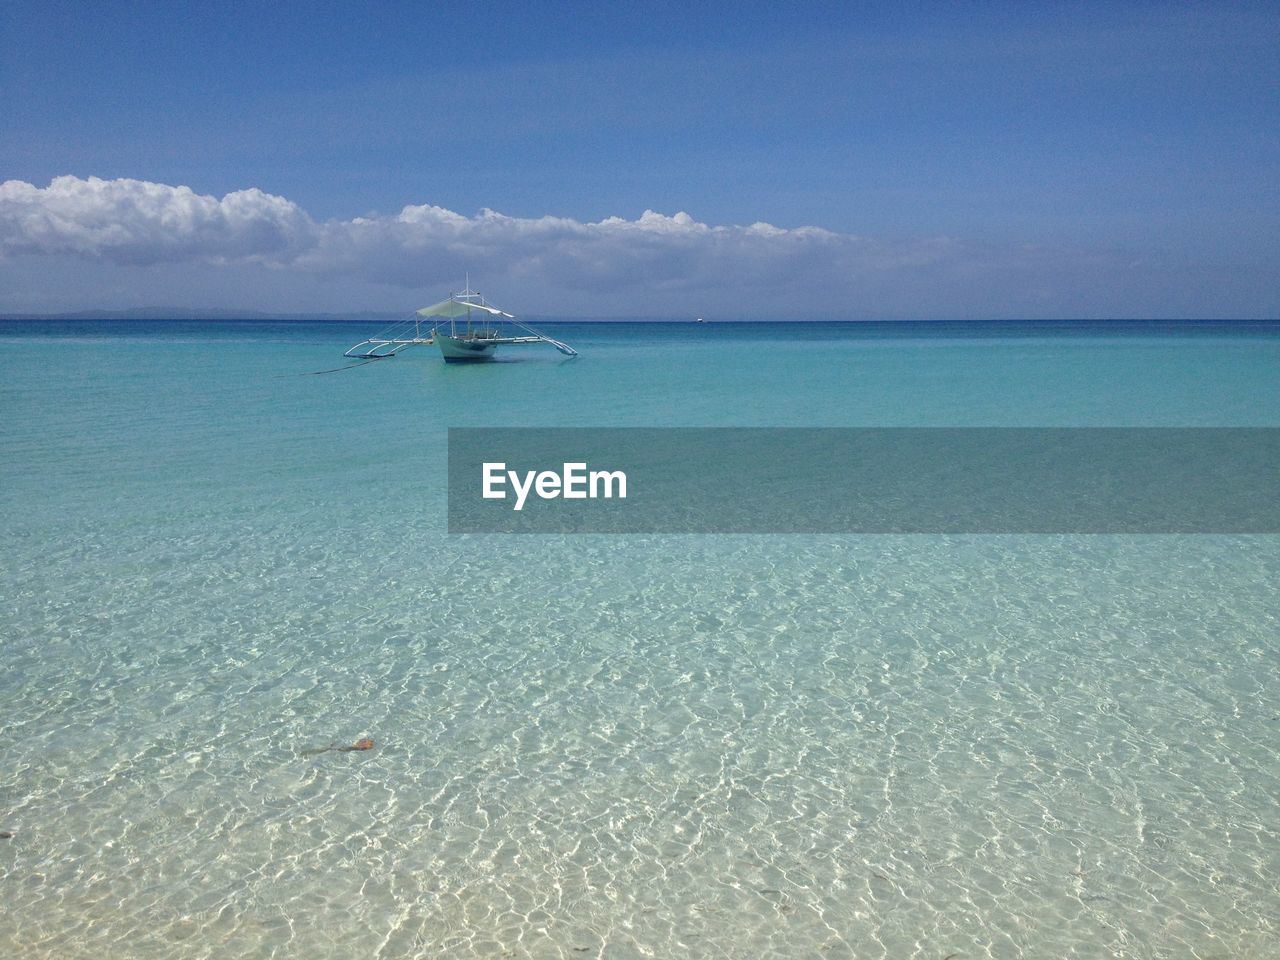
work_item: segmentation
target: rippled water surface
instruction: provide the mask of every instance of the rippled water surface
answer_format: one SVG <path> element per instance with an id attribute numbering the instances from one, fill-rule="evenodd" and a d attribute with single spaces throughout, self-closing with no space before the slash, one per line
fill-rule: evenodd
<path id="1" fill-rule="evenodd" d="M 522 361 L 456 369 L 425 353 L 316 377 L 368 330 L 357 325 L 0 323 L 0 504 L 0 652 L 0 896 L 0 955 L 20 958 L 187 957 L 1151 957 L 1280 957 L 1280 537 L 448 537 L 444 532 L 444 427 L 451 425 L 1280 425 L 1280 326 L 1213 324 L 937 327 L 567 326 L 557 329 L 583 356 L 510 351 Z M 369 736 L 374 750 L 310 752 Z"/>

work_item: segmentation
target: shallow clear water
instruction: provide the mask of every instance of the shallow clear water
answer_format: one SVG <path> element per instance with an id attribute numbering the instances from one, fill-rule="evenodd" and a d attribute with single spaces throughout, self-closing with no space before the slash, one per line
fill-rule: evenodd
<path id="1" fill-rule="evenodd" d="M 448 537 L 444 532 L 444 427 L 451 425 L 1280 425 L 1280 324 L 899 326 L 562 326 L 581 359 L 526 349 L 521 361 L 455 369 L 426 353 L 321 376 L 368 327 L 250 323 L 0 323 L 0 547 L 0 831 L 0 953 L 21 958 L 134 957 L 1169 957 L 1260 958 L 1280 955 L 1280 700 L 1280 537 Z M 378 740 L 373 752 L 304 752 L 364 736 Z"/>

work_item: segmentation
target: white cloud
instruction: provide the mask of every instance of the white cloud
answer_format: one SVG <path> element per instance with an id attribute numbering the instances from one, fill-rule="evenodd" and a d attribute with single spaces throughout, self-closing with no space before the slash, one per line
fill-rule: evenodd
<path id="1" fill-rule="evenodd" d="M 737 278 L 734 282 L 747 285 L 763 283 L 797 267 L 797 262 L 826 257 L 854 241 L 815 227 L 785 230 L 761 223 L 748 227 L 707 225 L 682 212 L 669 216 L 646 210 L 636 221 L 613 217 L 595 223 L 557 217 L 513 218 L 487 209 L 469 218 L 437 206 L 407 206 L 396 216 L 325 223 L 315 247 L 298 257 L 297 265 L 304 268 L 349 270 L 376 282 L 419 287 L 426 275 L 458 276 L 465 270 L 486 275 L 545 280 L 581 290 L 698 286 Z"/>
<path id="2" fill-rule="evenodd" d="M 671 217 L 649 210 L 633 221 L 614 216 L 595 223 L 557 217 L 514 218 L 486 209 L 471 218 L 434 205 L 408 205 L 396 215 L 317 223 L 292 201 L 251 188 L 218 198 L 195 193 L 189 188 L 128 179 L 110 180 L 61 176 L 44 189 L 18 180 L 0 184 L 0 254 L 70 254 L 124 265 L 195 261 L 222 263 L 250 262 L 329 274 L 338 271 L 371 281 L 418 288 L 428 276 L 453 276 L 467 269 L 490 276 L 535 277 L 580 289 L 621 288 L 636 286 L 680 287 L 725 282 L 755 287 L 818 270 L 862 271 L 891 268 L 903 261 L 903 251 L 814 227 L 784 229 L 758 222 L 746 227 L 707 225 L 680 211 Z M 934 258 L 934 247 L 913 247 L 906 259 L 916 263 Z"/>
<path id="3" fill-rule="evenodd" d="M 302 209 L 286 199 L 253 189 L 231 192 L 219 200 L 187 188 L 130 179 L 107 180 L 64 176 L 55 178 L 46 189 L 16 179 L 0 184 L 0 253 L 71 254 L 123 264 L 144 264 L 198 260 L 214 262 L 284 262 L 316 242 L 317 227 Z"/>
<path id="4" fill-rule="evenodd" d="M 243 279 L 245 269 L 258 270 L 251 282 L 238 284 L 239 306 L 252 306 L 255 282 L 260 302 L 308 277 L 318 286 L 346 283 L 351 298 L 373 291 L 411 290 L 434 293 L 456 284 L 464 272 L 520 297 L 525 310 L 645 314 L 690 310 L 732 316 L 795 316 L 815 311 L 831 317 L 869 316 L 1130 315 L 1180 309 L 1166 296 L 1166 307 L 1142 299 L 1141 290 L 1169 287 L 1170 271 L 1148 261 L 1135 272 L 1133 257 L 1107 252 L 933 238 L 893 240 L 861 237 L 809 226 L 782 228 L 760 221 L 747 226 L 705 224 L 682 212 L 669 216 L 649 210 L 632 221 L 615 216 L 591 223 L 561 217 L 515 218 L 488 209 L 470 217 L 434 205 L 410 205 L 393 215 L 316 222 L 293 201 L 252 188 L 218 198 L 175 186 L 128 179 L 108 180 L 62 176 L 43 189 L 19 180 L 0 184 L 0 257 L 75 257 L 110 265 L 165 269 L 174 277 L 200 269 L 224 269 Z M 328 301 L 331 309 L 358 309 L 363 303 Z"/>

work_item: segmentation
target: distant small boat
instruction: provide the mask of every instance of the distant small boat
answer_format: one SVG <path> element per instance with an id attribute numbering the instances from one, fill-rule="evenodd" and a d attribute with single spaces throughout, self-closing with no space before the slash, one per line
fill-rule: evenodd
<path id="1" fill-rule="evenodd" d="M 698 317 L 692 322 L 699 323 L 704 323 L 706 322 L 704 318 L 700 317 Z"/>
<path id="2" fill-rule="evenodd" d="M 348 358 L 379 359 L 392 356 L 412 346 L 435 343 L 447 363 L 492 361 L 498 345 L 537 343 L 547 343 L 569 357 L 576 356 L 578 352 L 566 344 L 541 333 L 522 321 L 490 304 L 468 286 L 462 293 L 452 294 L 448 299 L 416 311 L 412 318 L 398 322 L 377 336 L 360 342 L 343 353 Z M 504 335 L 505 323 L 522 332 L 516 335 Z M 424 332 L 424 320 L 431 322 Z"/>

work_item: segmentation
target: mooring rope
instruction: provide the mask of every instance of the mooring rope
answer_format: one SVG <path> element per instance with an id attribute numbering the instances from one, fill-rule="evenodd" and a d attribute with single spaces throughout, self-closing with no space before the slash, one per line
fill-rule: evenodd
<path id="1" fill-rule="evenodd" d="M 297 374 L 278 375 L 275 379 L 288 378 L 294 376 L 303 376 L 318 375 L 341 372 L 381 360 L 392 358 L 395 354 L 390 354 L 383 356 L 373 357 L 365 359 L 358 363 L 350 364 L 342 367 L 319 371 L 305 372 Z"/>

